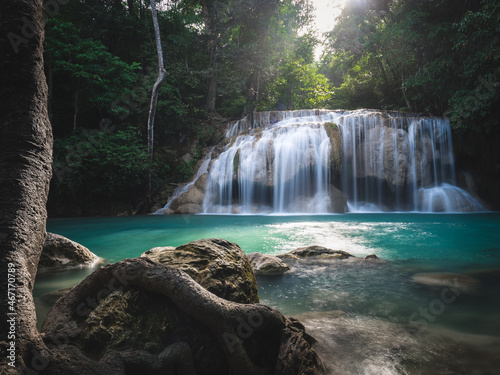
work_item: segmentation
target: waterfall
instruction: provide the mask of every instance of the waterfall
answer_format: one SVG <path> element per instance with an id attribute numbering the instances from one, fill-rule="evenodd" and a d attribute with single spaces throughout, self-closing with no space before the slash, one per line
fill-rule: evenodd
<path id="1" fill-rule="evenodd" d="M 331 204 L 329 163 L 331 143 L 322 123 L 333 118 L 333 114 L 326 111 L 311 111 L 277 112 L 262 113 L 251 127 L 240 122 L 229 125 L 227 135 L 234 135 L 225 149 L 211 167 L 207 185 L 203 212 L 210 213 L 241 213 L 272 212 L 276 213 L 301 212 L 326 213 Z M 251 134 L 240 134 L 249 130 Z"/>
<path id="2" fill-rule="evenodd" d="M 347 195 L 350 211 L 408 211 L 431 212 L 455 212 L 484 210 L 481 204 L 469 194 L 456 186 L 455 168 L 450 124 L 447 118 L 422 117 L 394 112 L 364 111 L 355 111 L 345 115 L 340 119 L 343 144 L 342 190 Z"/>
<path id="3" fill-rule="evenodd" d="M 456 186 L 455 168 L 450 124 L 446 118 L 426 117 L 395 112 L 368 110 L 347 111 L 306 110 L 254 113 L 241 120 L 228 124 L 224 149 L 209 166 L 210 161 L 202 166 L 204 174 L 209 169 L 202 206 L 205 213 L 305 213 L 406 211 L 429 212 L 459 212 L 484 210 L 483 206 L 470 194 Z"/>

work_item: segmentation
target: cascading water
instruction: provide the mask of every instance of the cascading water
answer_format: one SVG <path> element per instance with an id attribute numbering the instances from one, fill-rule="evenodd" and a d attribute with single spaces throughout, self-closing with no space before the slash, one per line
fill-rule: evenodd
<path id="1" fill-rule="evenodd" d="M 363 110 L 345 111 L 311 110 L 307 111 L 269 112 L 257 113 L 227 126 L 227 147 L 210 165 L 203 204 L 203 213 L 312 213 L 343 212 L 347 209 L 352 212 L 381 211 L 457 212 L 485 210 L 483 206 L 468 193 L 456 186 L 455 169 L 450 124 L 446 118 L 421 117 L 399 113 Z"/>
<path id="2" fill-rule="evenodd" d="M 350 211 L 407 211 L 440 212 L 475 211 L 485 209 L 471 195 L 456 186 L 455 170 L 451 129 L 448 118 L 421 117 L 388 112 L 356 111 L 340 117 L 343 145 L 342 190 L 348 197 Z"/>
<path id="3" fill-rule="evenodd" d="M 327 212 L 330 204 L 329 189 L 329 160 L 331 144 L 328 136 L 319 119 L 313 116 L 295 117 L 289 114 L 288 118 L 251 134 L 240 135 L 234 139 L 212 165 L 208 179 L 204 204 L 204 212 L 228 213 L 233 212 L 243 213 L 262 212 Z M 237 122 L 228 133 L 233 134 L 239 125 Z"/>

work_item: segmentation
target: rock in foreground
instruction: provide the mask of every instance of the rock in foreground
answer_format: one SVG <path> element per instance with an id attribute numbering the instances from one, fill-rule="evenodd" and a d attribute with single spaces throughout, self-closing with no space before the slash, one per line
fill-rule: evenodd
<path id="1" fill-rule="evenodd" d="M 77 268 L 91 267 L 99 262 L 100 258 L 89 250 L 89 249 L 61 235 L 51 233 L 47 233 L 47 237 L 44 244 L 38 267 L 38 272 L 42 272 L 53 271 Z"/>
<path id="2" fill-rule="evenodd" d="M 49 313 L 42 327 L 46 343 L 59 342 L 64 338 L 64 345 L 52 350 L 47 362 L 47 373 L 81 374 L 148 374 L 199 375 L 310 374 L 323 373 L 323 364 L 311 346 L 314 341 L 297 320 L 285 317 L 276 310 L 260 304 L 241 304 L 218 297 L 201 286 L 212 270 L 211 265 L 218 264 L 222 267 L 215 276 L 221 284 L 231 288 L 227 283 L 224 264 L 232 251 L 226 248 L 235 244 L 220 240 L 204 240 L 165 251 L 152 251 L 149 255 L 156 254 L 156 261 L 144 257 L 126 260 L 100 268 L 61 298 Z M 201 275 L 200 284 L 182 270 L 157 262 L 175 260 L 180 265 L 183 253 L 189 260 L 187 268 L 198 269 L 196 277 Z M 213 251 L 221 256 L 210 263 L 207 258 Z M 241 278 L 249 277 L 243 268 Z M 197 264 L 196 253 L 203 253 Z"/>
<path id="3" fill-rule="evenodd" d="M 140 256 L 146 257 L 158 263 L 168 265 L 183 270 L 204 288 L 220 297 L 234 302 L 245 303 L 259 303 L 257 282 L 250 263 L 245 254 L 237 244 L 221 239 L 202 239 L 177 247 L 163 247 L 153 248 Z"/>

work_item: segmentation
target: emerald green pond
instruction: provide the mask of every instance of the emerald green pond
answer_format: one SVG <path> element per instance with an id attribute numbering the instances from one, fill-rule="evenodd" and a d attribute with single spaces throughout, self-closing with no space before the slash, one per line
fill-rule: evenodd
<path id="1" fill-rule="evenodd" d="M 111 262 L 137 256 L 155 246 L 178 246 L 191 241 L 203 238 L 223 238 L 238 243 L 246 253 L 257 252 L 272 254 L 282 254 L 298 247 L 316 244 L 347 251 L 358 257 L 374 253 L 381 258 L 389 260 L 401 260 L 414 259 L 438 263 L 444 261 L 460 264 L 469 263 L 487 265 L 500 260 L 500 214 L 495 213 L 473 214 L 412 214 L 404 213 L 378 214 L 359 214 L 300 216 L 178 215 L 173 216 L 154 215 L 131 217 L 49 219 L 47 231 L 63 235 L 86 246 L 98 255 Z"/>
<path id="2" fill-rule="evenodd" d="M 143 252 L 158 246 L 178 246 L 201 238 L 223 238 L 237 243 L 246 253 L 257 252 L 272 254 L 282 254 L 302 246 L 319 245 L 346 251 L 358 257 L 374 254 L 388 262 L 355 262 L 343 261 L 292 263 L 292 271 L 280 277 L 258 277 L 259 291 L 261 302 L 277 308 L 286 315 L 328 312 L 340 310 L 359 325 L 367 324 L 368 330 L 375 330 L 381 324 L 396 324 L 421 329 L 443 329 L 456 334 L 500 339 L 500 213 L 464 214 L 424 214 L 392 213 L 388 214 L 355 214 L 308 216 L 250 216 L 218 215 L 169 216 L 155 215 L 132 217 L 58 219 L 49 220 L 47 230 L 67 237 L 84 245 L 108 262 L 115 262 L 127 258 L 140 256 Z M 461 289 L 457 295 L 450 294 L 451 284 L 434 287 L 415 282 L 414 276 L 420 273 L 455 273 L 467 276 L 476 282 L 473 289 Z M 74 285 L 92 270 L 73 270 L 38 276 L 33 296 Z M 386 365 L 378 363 L 378 367 L 389 373 Z M 326 329 L 319 324 L 317 335 Z M 500 359 L 500 345 L 495 356 Z M 402 337 L 399 332 L 392 340 Z M 386 356 L 380 354 L 382 363 Z"/>

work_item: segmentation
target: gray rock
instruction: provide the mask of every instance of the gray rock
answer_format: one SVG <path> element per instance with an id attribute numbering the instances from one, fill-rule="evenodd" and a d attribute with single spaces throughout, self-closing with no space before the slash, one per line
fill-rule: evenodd
<path id="1" fill-rule="evenodd" d="M 38 272 L 42 273 L 42 272 L 63 270 L 77 268 L 91 267 L 97 264 L 101 259 L 87 248 L 67 238 L 57 234 L 47 233 L 47 237 L 44 244 L 38 267 Z"/>
<path id="2" fill-rule="evenodd" d="M 249 259 L 255 274 L 256 275 L 276 276 L 281 275 L 285 272 L 291 269 L 290 266 L 277 257 L 272 255 L 268 255 L 255 252 L 247 255 L 248 259 Z"/>
<path id="3" fill-rule="evenodd" d="M 345 259 L 353 257 L 352 255 L 344 251 L 331 249 L 321 246 L 315 245 L 311 246 L 299 248 L 288 253 L 280 255 L 277 257 L 282 258 L 303 259 L 307 258 L 322 259 Z"/>
<path id="4" fill-rule="evenodd" d="M 203 239 L 180 246 L 176 248 L 172 247 L 154 248 L 144 253 L 140 257 L 146 257 L 158 263 L 167 265 L 181 269 L 206 289 L 222 298 L 241 303 L 254 303 L 259 302 L 257 284 L 251 264 L 245 254 L 237 244 L 221 239 Z"/>
<path id="5" fill-rule="evenodd" d="M 200 375 L 259 374 L 316 374 L 325 372 L 322 362 L 311 346 L 315 341 L 296 319 L 285 317 L 276 310 L 260 304 L 240 304 L 220 298 L 208 291 L 180 269 L 157 263 L 146 257 L 155 255 L 164 260 L 171 258 L 156 249 L 142 258 L 129 259 L 98 269 L 56 302 L 44 322 L 42 330 L 46 344 L 64 341 L 65 345 L 55 348 L 62 354 L 47 363 L 46 373 L 77 374 L 73 365 L 78 362 L 81 374 L 103 374 L 168 373 L 174 375 L 196 374 Z M 187 269 L 207 269 L 207 258 L 202 256 L 196 264 L 194 257 L 200 247 L 210 253 L 209 248 L 224 258 L 210 263 L 224 265 L 231 252 L 221 250 L 220 247 L 232 248 L 227 241 L 209 240 L 217 245 L 189 244 L 177 248 L 179 257 L 186 254 L 191 261 Z M 221 285 L 228 285 L 223 266 L 215 275 Z M 247 271 L 243 269 L 240 278 L 245 279 Z"/>
<path id="6" fill-rule="evenodd" d="M 172 201 L 169 208 L 174 212 L 178 214 L 193 214 L 202 212 L 203 208 L 204 192 L 201 190 L 195 184 L 190 186 L 188 190 Z"/>
<path id="7" fill-rule="evenodd" d="M 328 191 L 330 202 L 329 206 L 327 209 L 328 212 L 337 213 L 345 213 L 347 210 L 347 197 L 338 189 L 334 186 L 330 184 Z"/>

